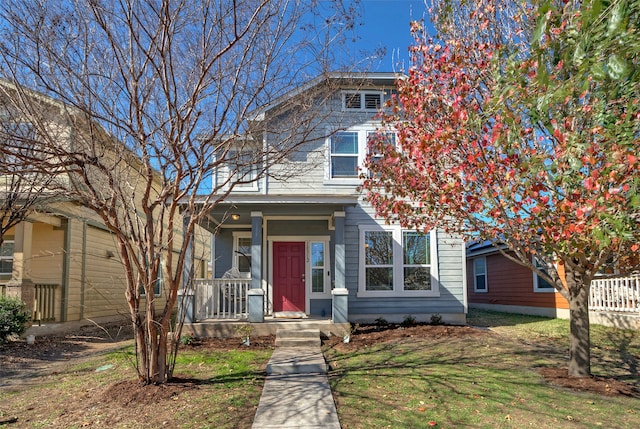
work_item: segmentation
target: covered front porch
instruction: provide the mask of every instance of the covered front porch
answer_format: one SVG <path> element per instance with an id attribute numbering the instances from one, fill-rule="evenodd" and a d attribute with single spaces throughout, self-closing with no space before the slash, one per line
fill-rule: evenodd
<path id="1" fill-rule="evenodd" d="M 211 279 L 195 279 L 185 302 L 185 320 L 190 331 L 226 336 L 232 332 L 236 323 L 266 324 L 256 329 L 268 334 L 280 324 L 315 324 L 323 332 L 341 333 L 348 322 L 348 292 L 345 286 L 345 206 L 355 204 L 354 198 L 312 198 L 305 202 L 297 198 L 262 201 L 254 196 L 245 201 L 236 201 L 220 204 L 208 219 L 213 228 Z M 336 323 L 338 328 L 328 327 Z"/>
<path id="2" fill-rule="evenodd" d="M 595 323 L 627 329 L 633 329 L 640 330 L 640 274 L 633 274 L 625 276 L 604 276 L 592 280 L 590 290 L 589 304 L 590 320 Z"/>
<path id="3" fill-rule="evenodd" d="M 257 322 L 252 324 L 252 335 L 262 336 L 269 335 L 276 335 L 277 331 L 283 329 L 303 330 L 308 329 L 317 329 L 324 336 L 338 335 L 343 336 L 349 329 L 349 324 L 346 320 L 342 321 L 334 321 L 332 317 L 326 315 L 314 316 L 307 315 L 300 312 L 280 312 L 276 314 L 265 314 L 257 320 L 250 320 L 249 313 L 249 298 L 251 291 L 251 279 L 226 278 L 222 279 L 196 279 L 193 297 L 193 317 L 187 317 L 182 332 L 188 332 L 197 337 L 216 337 L 225 338 L 238 336 L 239 328 L 250 322 Z M 346 294 L 342 296 L 346 299 Z"/>
<path id="4" fill-rule="evenodd" d="M 337 323 L 330 319 L 313 317 L 302 319 L 275 318 L 267 315 L 261 323 L 251 323 L 252 330 L 250 336 L 259 336 L 276 335 L 279 330 L 302 330 L 317 329 L 323 337 L 337 336 L 343 336 L 349 332 L 350 327 L 350 323 Z M 205 338 L 209 337 L 222 338 L 240 337 L 239 328 L 249 323 L 246 319 L 209 319 L 191 323 L 184 323 L 182 333 L 191 333 L 194 337 Z"/>

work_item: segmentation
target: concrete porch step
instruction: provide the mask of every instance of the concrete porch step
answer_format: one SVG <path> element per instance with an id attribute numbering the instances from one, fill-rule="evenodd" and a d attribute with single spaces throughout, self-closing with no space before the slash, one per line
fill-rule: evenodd
<path id="1" fill-rule="evenodd" d="M 326 374 L 327 370 L 327 365 L 321 352 L 319 347 L 279 347 L 274 350 L 266 369 L 267 375 L 313 374 Z"/>
<path id="2" fill-rule="evenodd" d="M 322 335 L 328 337 L 334 335 L 341 337 L 346 329 L 348 329 L 348 324 L 334 323 L 328 319 L 275 319 L 271 317 L 265 317 L 264 323 L 250 323 L 254 329 L 251 335 L 253 336 L 276 335 L 278 330 L 284 329 L 289 330 L 295 330 L 316 329 L 320 331 Z M 244 325 L 250 322 L 245 320 L 227 319 L 208 319 L 192 323 L 185 323 L 183 327 L 183 332 L 193 332 L 195 336 L 204 338 L 211 337 L 218 337 L 223 338 L 238 337 L 237 326 Z"/>
<path id="3" fill-rule="evenodd" d="M 278 329 L 275 343 L 276 347 L 318 347 L 321 345 L 319 329 Z"/>

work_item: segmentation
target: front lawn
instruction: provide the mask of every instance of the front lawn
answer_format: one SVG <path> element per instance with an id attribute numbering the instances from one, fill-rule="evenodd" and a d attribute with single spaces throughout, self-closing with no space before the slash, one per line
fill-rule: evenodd
<path id="1" fill-rule="evenodd" d="M 240 340 L 204 340 L 193 346 L 187 346 L 180 351 L 174 379 L 165 385 L 142 386 L 135 378 L 132 347 L 85 359 L 80 363 L 58 363 L 48 371 L 49 375 L 14 380 L 13 384 L 0 388 L 0 427 L 17 428 L 170 428 L 250 428 L 264 384 L 264 370 L 273 349 L 273 338 L 267 338 L 263 347 L 245 347 L 240 345 Z"/>
<path id="2" fill-rule="evenodd" d="M 457 428 L 623 428 L 640 427 L 640 392 L 633 387 L 639 387 L 640 339 L 637 332 L 595 326 L 592 330 L 594 374 L 612 379 L 597 384 L 606 395 L 563 388 L 548 382 L 542 374 L 555 368 L 566 367 L 568 321 L 476 311 L 470 311 L 469 324 L 485 328 L 437 326 L 421 326 L 380 331 L 363 327 L 353 335 L 349 344 L 332 341 L 325 343 L 325 355 L 330 364 L 330 379 L 342 428 L 420 428 L 424 427 Z"/>

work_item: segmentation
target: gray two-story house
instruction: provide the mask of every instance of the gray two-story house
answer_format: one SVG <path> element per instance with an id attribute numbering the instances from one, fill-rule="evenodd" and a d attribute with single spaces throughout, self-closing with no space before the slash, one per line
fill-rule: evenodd
<path id="1" fill-rule="evenodd" d="M 464 324 L 466 311 L 465 247 L 462 240 L 437 231 L 424 234 L 389 224 L 376 216 L 361 190 L 368 139 L 379 125 L 376 115 L 393 92 L 398 75 L 391 73 L 369 73 L 345 76 L 336 74 L 320 78 L 258 111 L 253 118 L 254 128 L 263 130 L 255 142 L 264 154 L 265 148 L 276 147 L 285 136 L 276 123 L 289 120 L 293 114 L 286 106 L 294 99 L 305 99 L 323 113 L 316 116 L 312 133 L 295 152 L 263 174 L 259 160 L 242 173 L 246 179 L 255 173 L 260 179 L 237 184 L 209 216 L 209 221 L 217 226 L 212 245 L 212 281 L 200 281 L 196 289 L 195 319 L 200 320 L 214 318 L 245 318 L 252 322 L 262 322 L 267 317 L 308 317 L 332 319 L 336 322 L 372 322 L 379 318 L 398 323 L 410 316 L 418 321 L 430 321 L 435 314 L 447 323 Z M 213 180 L 224 181 L 234 172 L 220 170 Z M 317 87 L 329 84 L 333 89 L 329 95 Z M 243 145 L 248 160 L 251 144 Z"/>

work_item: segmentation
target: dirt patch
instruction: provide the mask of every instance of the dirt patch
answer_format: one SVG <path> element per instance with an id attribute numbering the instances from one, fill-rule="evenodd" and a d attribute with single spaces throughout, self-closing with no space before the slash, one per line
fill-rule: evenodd
<path id="1" fill-rule="evenodd" d="M 189 344 L 181 346 L 181 349 L 197 349 L 204 348 L 208 350 L 213 350 L 224 351 L 240 349 L 247 346 L 243 346 L 240 339 L 236 337 L 232 337 L 230 338 L 196 338 Z M 275 335 L 269 335 L 267 336 L 252 336 L 250 339 L 250 349 L 267 349 L 274 348 L 275 344 Z"/>
<path id="2" fill-rule="evenodd" d="M 425 325 L 419 324 L 407 326 L 392 324 L 385 325 L 367 324 L 357 325 L 350 337 L 349 343 L 344 343 L 342 338 L 338 337 L 333 337 L 329 338 L 324 341 L 325 346 L 330 347 L 342 352 L 355 350 L 364 347 L 370 347 L 380 343 L 396 341 L 409 338 L 429 338 L 433 339 L 448 338 L 455 338 L 476 337 L 485 334 L 482 330 L 466 326 Z"/>
<path id="3" fill-rule="evenodd" d="M 139 381 L 128 380 L 116 383 L 107 388 L 102 394 L 100 400 L 108 403 L 117 404 L 124 407 L 130 404 L 154 404 L 171 399 L 185 392 L 196 389 L 201 380 L 193 379 L 183 379 L 176 377 L 167 383 L 162 385 L 147 385 Z"/>
<path id="4" fill-rule="evenodd" d="M 616 379 L 593 376 L 587 377 L 569 377 L 567 367 L 549 367 L 542 368 L 538 371 L 549 383 L 569 389 L 583 391 L 591 392 L 607 396 L 626 396 L 640 398 L 640 393 L 632 386 Z"/>
<path id="5" fill-rule="evenodd" d="M 55 372 L 57 367 L 66 365 L 73 361 L 91 356 L 105 351 L 124 347 L 132 337 L 132 330 L 130 324 L 120 323 L 111 323 L 99 326 L 85 326 L 71 333 L 43 336 L 37 336 L 34 344 L 29 345 L 22 339 L 14 340 L 4 344 L 0 344 L 0 386 L 20 384 L 26 380 L 30 380 L 37 376 Z"/>

